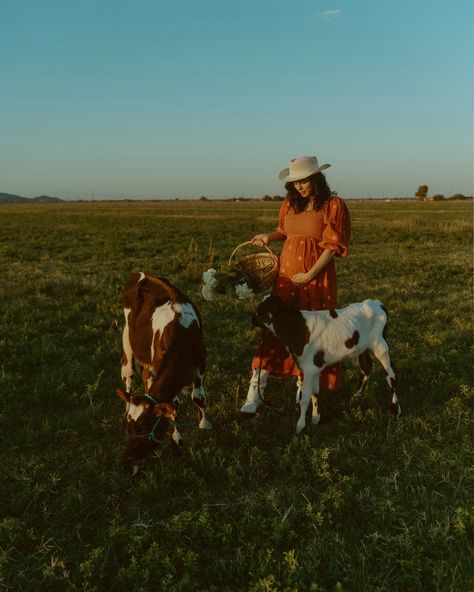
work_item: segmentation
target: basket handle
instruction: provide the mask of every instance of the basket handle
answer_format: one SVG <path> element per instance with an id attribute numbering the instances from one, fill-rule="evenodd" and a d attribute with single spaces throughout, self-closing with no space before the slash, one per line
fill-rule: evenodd
<path id="1" fill-rule="evenodd" d="M 231 261 L 237 250 L 244 246 L 251 245 L 253 244 L 252 241 L 246 241 L 235 248 L 231 254 L 228 261 L 228 264 L 230 267 Z M 274 257 L 276 258 L 276 256 L 267 245 L 264 244 L 265 249 Z M 258 245 L 254 245 L 252 246 L 256 246 Z"/>

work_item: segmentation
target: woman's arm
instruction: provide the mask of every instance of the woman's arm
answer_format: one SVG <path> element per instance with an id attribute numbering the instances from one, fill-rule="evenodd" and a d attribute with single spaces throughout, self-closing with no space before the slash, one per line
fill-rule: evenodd
<path id="1" fill-rule="evenodd" d="M 336 252 L 330 249 L 325 249 L 321 255 L 313 266 L 308 272 L 302 273 L 298 273 L 292 276 L 291 280 L 295 285 L 299 286 L 303 286 L 315 278 L 326 266 L 335 256 Z"/>
<path id="2" fill-rule="evenodd" d="M 282 240 L 287 239 L 285 235 L 277 231 L 270 233 L 264 233 L 255 235 L 251 240 L 252 244 L 259 246 L 263 246 L 268 244 L 269 242 L 277 240 Z"/>

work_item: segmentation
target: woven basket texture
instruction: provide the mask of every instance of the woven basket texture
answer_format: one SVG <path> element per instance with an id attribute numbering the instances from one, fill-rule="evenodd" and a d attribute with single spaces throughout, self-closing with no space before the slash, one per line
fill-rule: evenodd
<path id="1" fill-rule="evenodd" d="M 241 246 L 252 244 L 250 243 L 244 243 L 236 248 L 229 259 L 229 265 L 233 265 L 251 278 L 253 292 L 259 293 L 271 288 L 278 274 L 279 261 L 277 256 L 266 247 L 268 252 L 261 252 L 244 256 L 240 259 L 232 262 L 232 257 Z"/>

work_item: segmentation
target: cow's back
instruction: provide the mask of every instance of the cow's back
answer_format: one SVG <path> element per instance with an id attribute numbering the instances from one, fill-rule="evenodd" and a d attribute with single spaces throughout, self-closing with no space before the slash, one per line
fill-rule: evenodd
<path id="1" fill-rule="evenodd" d="M 206 355 L 202 335 L 201 321 L 198 311 L 185 295 L 163 278 L 149 276 L 142 273 L 133 273 L 125 285 L 121 299 L 125 312 L 129 329 L 129 340 L 135 356 L 140 363 L 158 368 L 166 361 L 168 366 L 173 368 L 181 362 L 182 373 L 187 366 L 196 368 L 204 364 Z"/>
<path id="2" fill-rule="evenodd" d="M 122 305 L 126 308 L 135 309 L 136 307 L 141 308 L 145 300 L 150 307 L 159 306 L 169 300 L 176 302 L 188 302 L 187 297 L 180 291 L 163 278 L 146 275 L 142 272 L 138 272 L 131 275 L 125 284 L 121 299 Z"/>

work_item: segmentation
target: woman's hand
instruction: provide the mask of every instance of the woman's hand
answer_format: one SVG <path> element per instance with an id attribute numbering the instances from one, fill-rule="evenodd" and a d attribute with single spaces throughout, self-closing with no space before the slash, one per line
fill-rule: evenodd
<path id="1" fill-rule="evenodd" d="M 262 246 L 267 245 L 270 240 L 270 234 L 262 233 L 264 234 L 258 234 L 254 236 L 251 240 L 251 243 L 256 246 Z"/>
<path id="2" fill-rule="evenodd" d="M 313 278 L 312 275 L 306 272 L 306 273 L 301 272 L 294 275 L 291 278 L 292 283 L 300 287 L 305 285 L 310 282 Z"/>
<path id="3" fill-rule="evenodd" d="M 306 272 L 297 273 L 291 277 L 292 283 L 300 287 L 305 285 L 317 277 L 324 267 L 332 260 L 335 255 L 335 251 L 329 249 L 325 249 L 311 269 Z"/>

